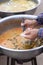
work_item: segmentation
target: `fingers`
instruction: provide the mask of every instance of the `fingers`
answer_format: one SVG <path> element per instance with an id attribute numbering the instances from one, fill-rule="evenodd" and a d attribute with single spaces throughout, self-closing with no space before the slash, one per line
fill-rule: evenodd
<path id="1" fill-rule="evenodd" d="M 35 29 L 30 28 L 26 29 L 22 34 L 21 32 L 21 36 L 31 40 L 34 40 L 38 35 L 38 33 L 39 29 Z"/>
<path id="2" fill-rule="evenodd" d="M 31 23 L 32 20 L 29 20 L 27 19 L 23 22 L 25 23 L 21 23 L 21 26 L 32 24 Z"/>
<path id="3" fill-rule="evenodd" d="M 23 22 L 22 21 L 21 26 L 22 26 L 26 25 L 28 22 L 26 19 L 23 24 Z"/>
<path id="4" fill-rule="evenodd" d="M 20 36 L 25 37 L 27 39 L 33 40 L 32 36 L 29 34 L 25 35 L 23 32 Z"/>
<path id="5" fill-rule="evenodd" d="M 37 21 L 35 20 L 31 20 L 27 19 L 24 21 L 25 22 L 20 25 L 27 25 L 25 24 L 31 25 L 36 24 L 37 26 Z"/>
<path id="6" fill-rule="evenodd" d="M 24 35 L 25 38 L 32 40 L 32 39 L 31 35 Z"/>
<path id="7" fill-rule="evenodd" d="M 27 28 L 23 33 L 20 34 L 26 34 L 24 35 L 30 34 L 30 32 L 31 28 Z"/>
<path id="8" fill-rule="evenodd" d="M 35 20 L 30 20 L 26 19 L 23 24 L 23 22 L 22 21 L 21 26 L 26 26 L 27 29 L 28 27 L 33 28 L 37 25 Z"/>
<path id="9" fill-rule="evenodd" d="M 22 33 L 19 35 L 28 39 L 30 39 L 31 35 L 30 37 L 31 29 L 32 28 L 29 28 L 27 29 Z"/>

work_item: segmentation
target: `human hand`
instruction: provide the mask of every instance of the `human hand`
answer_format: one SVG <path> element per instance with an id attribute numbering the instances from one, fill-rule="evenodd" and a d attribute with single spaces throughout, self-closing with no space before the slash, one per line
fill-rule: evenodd
<path id="1" fill-rule="evenodd" d="M 26 28 L 31 27 L 29 28 L 33 28 L 38 24 L 36 20 L 30 20 L 26 19 L 23 24 L 22 22 L 21 25 L 22 26 L 26 26 Z"/>
<path id="2" fill-rule="evenodd" d="M 33 40 L 38 36 L 38 33 L 39 29 L 36 29 L 28 28 L 20 35 L 28 39 Z"/>

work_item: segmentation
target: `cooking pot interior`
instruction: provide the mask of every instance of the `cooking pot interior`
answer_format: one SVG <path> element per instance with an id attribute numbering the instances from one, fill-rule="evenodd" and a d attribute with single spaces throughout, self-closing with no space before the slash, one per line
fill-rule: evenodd
<path id="1" fill-rule="evenodd" d="M 11 28 L 16 27 L 21 27 L 21 25 L 22 19 L 12 19 L 10 20 L 5 21 L 1 23 L 0 24 L 0 34 L 1 34 Z"/>
<path id="2" fill-rule="evenodd" d="M 38 55 L 43 52 L 41 51 L 42 49 L 42 47 L 35 49 L 34 49 L 30 51 L 29 49 L 24 51 L 22 50 L 23 51 L 19 50 L 10 50 L 8 47 L 7 49 L 2 47 L 1 46 L 2 52 L 2 53 L 8 56 L 18 59 L 29 59 L 36 56 L 37 55 Z M 0 36 L 2 34 L 9 29 L 15 27 L 21 27 L 21 22 L 25 19 L 23 18 L 9 18 L 11 19 L 2 20 L 4 21 L 0 23 Z"/>

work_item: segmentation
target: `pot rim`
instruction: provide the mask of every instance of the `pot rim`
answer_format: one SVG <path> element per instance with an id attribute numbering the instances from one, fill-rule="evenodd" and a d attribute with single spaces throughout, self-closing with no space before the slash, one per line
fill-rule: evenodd
<path id="1" fill-rule="evenodd" d="M 26 18 L 30 18 L 31 16 L 32 19 L 36 19 L 38 17 L 34 15 L 30 15 L 22 14 L 20 15 L 14 15 L 3 18 L 0 20 L 0 23 L 6 22 L 8 20 L 19 18 L 24 18 L 22 17 Z M 23 52 L 26 51 L 27 52 L 28 51 L 32 51 L 43 48 L 43 44 L 42 46 L 30 49 L 23 50 L 13 49 L 7 48 L 0 45 L 0 48 L 11 51 Z"/>
<path id="2" fill-rule="evenodd" d="M 13 19 L 24 18 L 35 19 L 37 19 L 38 16 L 34 15 L 24 14 L 17 14 L 19 15 L 14 15 L 8 16 L 4 18 L 0 19 L 0 23 L 1 23 L 8 20 Z"/>
<path id="3" fill-rule="evenodd" d="M 30 49 L 20 50 L 16 49 L 12 49 L 4 47 L 0 45 L 0 48 L 8 51 L 12 51 L 15 52 L 13 51 L 18 52 L 29 52 L 37 50 L 43 48 L 43 44 L 42 46 Z"/>

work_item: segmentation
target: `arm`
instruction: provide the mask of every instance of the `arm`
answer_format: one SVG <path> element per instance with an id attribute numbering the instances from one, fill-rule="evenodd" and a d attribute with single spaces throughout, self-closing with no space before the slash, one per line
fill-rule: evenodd
<path id="1" fill-rule="evenodd" d="M 27 34 L 22 33 L 27 36 L 23 36 L 29 39 L 35 39 L 38 35 L 38 37 L 43 38 L 43 28 L 38 29 L 34 29 L 34 25 L 35 26 L 38 24 L 43 25 L 43 13 L 41 13 L 41 15 L 40 13 L 37 19 L 38 20 L 31 21 L 33 20 L 25 20 L 24 24 L 23 22 L 22 25 L 23 27 L 24 25 L 28 27 L 26 28 L 30 27 L 28 28 L 33 28 L 31 29 L 27 30 L 29 29 L 25 30 L 25 32 Z"/>
<path id="2" fill-rule="evenodd" d="M 43 25 L 43 13 L 39 14 L 39 15 L 37 20 L 38 24 Z M 40 28 L 38 33 L 38 37 L 39 37 L 43 38 L 43 28 Z"/>
<path id="3" fill-rule="evenodd" d="M 39 15 L 36 21 L 39 23 L 37 24 L 43 25 L 43 13 L 39 14 Z"/>
<path id="4" fill-rule="evenodd" d="M 38 32 L 38 37 L 43 38 L 43 28 L 40 28 Z"/>

